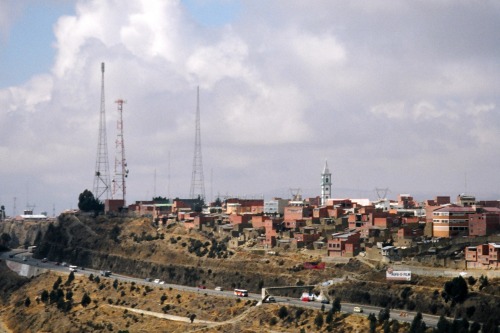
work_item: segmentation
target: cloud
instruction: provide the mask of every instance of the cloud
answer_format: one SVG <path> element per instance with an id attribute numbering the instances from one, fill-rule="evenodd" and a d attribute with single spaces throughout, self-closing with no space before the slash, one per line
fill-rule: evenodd
<path id="1" fill-rule="evenodd" d="M 128 185 L 130 201 L 153 195 L 153 173 L 157 170 L 158 194 L 166 195 L 167 182 L 173 196 L 187 196 L 191 177 L 196 111 L 196 88 L 200 86 L 201 132 L 205 176 L 214 172 L 213 192 L 272 193 L 274 189 L 297 187 L 313 189 L 304 195 L 318 196 L 318 178 L 326 157 L 334 173 L 334 188 L 358 188 L 390 187 L 392 191 L 444 191 L 433 195 L 461 190 L 463 169 L 474 170 L 470 184 L 492 184 L 483 179 L 499 176 L 488 171 L 500 162 L 493 152 L 499 149 L 500 136 L 498 43 L 499 5 L 440 1 L 431 3 L 390 1 L 382 4 L 334 1 L 260 3 L 244 0 L 231 21 L 206 27 L 194 20 L 181 0 L 77 1 L 75 15 L 60 17 L 54 26 L 56 55 L 52 69 L 21 84 L 0 90 L 0 153 L 11 158 L 0 166 L 4 199 L 19 195 L 19 184 L 34 183 L 31 197 L 43 197 L 44 189 L 54 195 L 44 200 L 46 207 L 57 201 L 67 209 L 82 190 L 91 187 L 95 161 L 101 93 L 101 63 L 106 62 L 105 88 L 109 160 L 113 169 L 117 123 L 116 99 L 124 98 L 124 132 L 127 158 L 130 169 Z M 7 32 L 11 19 L 0 16 L 0 29 Z M 497 193 L 498 189 L 484 189 L 477 185 L 478 193 Z M 455 162 L 462 170 L 451 171 Z M 457 156 L 474 156 L 460 161 Z"/>

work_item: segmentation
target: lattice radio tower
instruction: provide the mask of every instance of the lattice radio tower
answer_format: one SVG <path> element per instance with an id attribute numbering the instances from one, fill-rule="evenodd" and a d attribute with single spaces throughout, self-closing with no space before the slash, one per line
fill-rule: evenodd
<path id="1" fill-rule="evenodd" d="M 102 198 L 101 201 L 109 198 L 110 179 L 109 178 L 109 166 L 107 144 L 106 128 L 104 82 L 104 70 L 105 66 L 103 62 L 101 65 L 102 78 L 101 89 L 101 99 L 100 116 L 99 133 L 96 162 L 95 173 L 93 188 L 93 193 L 95 198 L 98 199 Z"/>
<path id="2" fill-rule="evenodd" d="M 129 170 L 127 169 L 127 165 L 125 157 L 125 151 L 123 131 L 123 119 L 122 115 L 123 111 L 123 104 L 127 103 L 121 99 L 115 101 L 118 107 L 117 134 L 115 154 L 114 177 L 112 181 L 113 188 L 112 189 L 112 199 L 122 199 L 125 206 L 126 198 L 126 179 L 128 175 Z"/>
<path id="3" fill-rule="evenodd" d="M 196 127 L 195 140 L 195 148 L 193 161 L 192 182 L 191 180 L 190 197 L 191 199 L 195 199 L 199 196 L 201 199 L 205 200 L 205 194 L 204 181 L 202 161 L 201 144 L 200 116 L 199 99 L 199 87 L 197 87 L 197 103 L 195 127 Z"/>

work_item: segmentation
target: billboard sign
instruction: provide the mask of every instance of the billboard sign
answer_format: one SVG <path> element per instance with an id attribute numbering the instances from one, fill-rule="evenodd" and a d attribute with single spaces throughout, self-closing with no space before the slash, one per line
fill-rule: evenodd
<path id="1" fill-rule="evenodd" d="M 396 271 L 391 268 L 389 268 L 386 272 L 386 278 L 387 280 L 400 281 L 411 281 L 411 271 Z"/>

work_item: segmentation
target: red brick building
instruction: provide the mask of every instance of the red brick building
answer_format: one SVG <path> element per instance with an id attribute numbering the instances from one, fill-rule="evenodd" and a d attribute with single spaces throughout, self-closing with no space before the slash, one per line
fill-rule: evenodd
<path id="1" fill-rule="evenodd" d="M 336 233 L 332 235 L 332 239 L 329 239 L 327 245 L 328 256 L 333 257 L 353 257 L 359 254 L 360 250 L 360 233 L 356 231 L 352 232 Z"/>
<path id="2" fill-rule="evenodd" d="M 500 209 L 496 208 L 480 208 L 477 213 L 471 214 L 469 216 L 469 236 L 486 236 L 491 235 L 500 231 Z"/>
<path id="3" fill-rule="evenodd" d="M 472 246 L 466 247 L 465 252 L 466 267 L 469 269 L 496 269 L 500 268 L 500 244 L 496 243 L 490 243 L 477 246 Z"/>

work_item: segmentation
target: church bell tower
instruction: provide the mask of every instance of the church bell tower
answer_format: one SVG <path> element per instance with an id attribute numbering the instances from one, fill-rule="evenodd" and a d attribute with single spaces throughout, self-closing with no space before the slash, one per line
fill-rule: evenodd
<path id="1" fill-rule="evenodd" d="M 327 204 L 327 200 L 331 198 L 331 184 L 332 186 L 331 174 L 329 170 L 327 161 L 325 161 L 325 164 L 324 169 L 321 176 L 321 202 L 322 206 Z"/>

